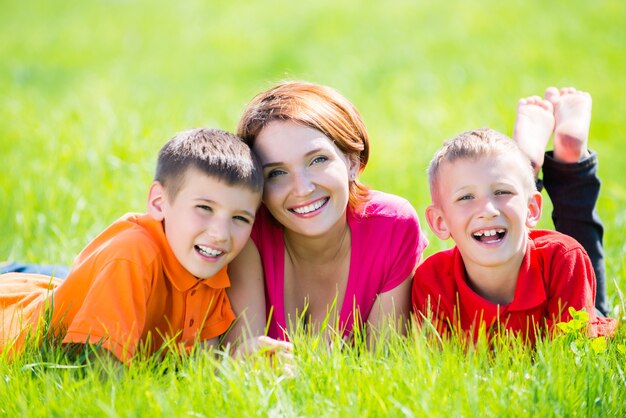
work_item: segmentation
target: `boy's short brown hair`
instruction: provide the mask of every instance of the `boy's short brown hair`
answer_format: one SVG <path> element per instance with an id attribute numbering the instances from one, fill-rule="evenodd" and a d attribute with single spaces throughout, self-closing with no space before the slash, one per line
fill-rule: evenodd
<path id="1" fill-rule="evenodd" d="M 517 143 L 502 133 L 489 128 L 480 128 L 474 130 L 466 131 L 447 141 L 443 145 L 435 154 L 430 163 L 427 171 L 432 201 L 435 203 L 439 197 L 438 192 L 439 175 L 441 166 L 445 163 L 451 163 L 460 159 L 471 159 L 476 160 L 485 156 L 514 155 L 520 163 L 520 167 L 524 170 L 524 181 L 528 192 L 537 191 L 530 159 L 522 152 Z"/>
<path id="2" fill-rule="evenodd" d="M 263 185 L 263 172 L 259 161 L 248 146 L 237 136 L 226 131 L 217 129 L 197 128 L 178 133 L 165 144 L 160 150 L 154 179 L 163 185 L 171 199 L 174 199 L 182 186 L 185 174 L 190 167 L 195 167 L 207 175 L 233 186 L 243 186 L 255 192 L 262 193 Z"/>

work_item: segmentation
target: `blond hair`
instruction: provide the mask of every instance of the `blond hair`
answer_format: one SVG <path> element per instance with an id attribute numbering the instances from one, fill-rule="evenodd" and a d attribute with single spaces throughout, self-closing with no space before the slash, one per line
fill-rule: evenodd
<path id="1" fill-rule="evenodd" d="M 489 128 L 481 128 L 473 130 L 466 131 L 447 141 L 443 145 L 435 154 L 430 163 L 427 171 L 432 201 L 436 202 L 439 197 L 437 187 L 439 183 L 440 167 L 445 163 L 452 163 L 460 159 L 467 159 L 476 160 L 486 156 L 512 155 L 520 164 L 524 177 L 524 184 L 529 193 L 536 191 L 536 186 L 532 166 L 528 157 L 522 152 L 517 143 L 502 133 Z"/>

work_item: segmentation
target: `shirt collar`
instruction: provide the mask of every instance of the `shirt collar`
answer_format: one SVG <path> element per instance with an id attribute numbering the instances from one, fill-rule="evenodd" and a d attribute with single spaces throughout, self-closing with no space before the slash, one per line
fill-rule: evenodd
<path id="1" fill-rule="evenodd" d="M 525 311 L 540 305 L 547 300 L 545 286 L 542 274 L 542 267 L 533 241 L 529 238 L 524 256 L 517 279 L 516 287 L 513 301 L 506 305 L 500 306 L 487 300 L 475 292 L 468 284 L 465 266 L 457 246 L 454 250 L 454 275 L 459 295 L 458 304 L 461 310 L 461 317 L 473 320 L 480 319 L 488 322 L 492 319 L 505 312 L 520 311 Z M 473 318 L 480 314 L 483 318 Z"/>

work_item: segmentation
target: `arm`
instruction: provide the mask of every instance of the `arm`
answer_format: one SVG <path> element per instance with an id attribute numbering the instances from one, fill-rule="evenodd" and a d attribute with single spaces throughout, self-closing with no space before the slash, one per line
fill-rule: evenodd
<path id="1" fill-rule="evenodd" d="M 376 339 L 382 336 L 386 326 L 393 325 L 394 329 L 402 335 L 406 333 L 408 320 L 411 307 L 411 287 L 416 266 L 422 263 L 422 253 L 427 244 L 426 240 L 420 228 L 418 217 L 414 209 L 409 202 L 405 201 L 398 207 L 396 216 L 388 218 L 383 221 L 391 228 L 390 232 L 383 235 L 378 232 L 374 232 L 374 236 L 381 246 L 388 247 L 382 252 L 386 254 L 383 262 L 384 266 L 382 270 L 384 276 L 378 294 L 366 321 L 368 330 L 367 336 L 368 344 L 372 346 L 372 338 Z"/>
<path id="2" fill-rule="evenodd" d="M 451 335 L 451 324 L 459 323 L 453 319 L 457 300 L 457 292 L 453 284 L 454 280 L 449 269 L 453 269 L 451 257 L 446 257 L 446 253 L 442 252 L 433 255 L 416 269 L 411 293 L 412 317 L 418 326 L 433 330 L 440 336 Z"/>
<path id="3" fill-rule="evenodd" d="M 233 310 L 237 318 L 231 328 L 224 337 L 223 344 L 237 344 L 248 338 L 260 336 L 265 334 L 266 321 L 265 306 L 265 286 L 261 260 L 257 248 L 250 239 L 240 254 L 229 264 L 228 269 L 231 285 L 227 292 Z"/>
<path id="4" fill-rule="evenodd" d="M 547 273 L 549 277 L 547 307 L 547 323 L 550 330 L 557 322 L 566 322 L 572 319 L 568 311 L 570 307 L 578 310 L 585 309 L 589 315 L 589 330 L 591 335 L 595 335 L 594 324 L 598 321 L 594 305 L 595 291 L 595 281 L 593 269 L 590 260 L 581 248 L 577 247 L 553 254 Z"/>
<path id="5" fill-rule="evenodd" d="M 381 332 L 387 324 L 393 325 L 396 331 L 403 335 L 406 333 L 406 322 L 409 316 L 410 308 L 410 297 L 412 278 L 411 276 L 405 279 L 402 283 L 393 289 L 379 295 L 374 303 L 369 315 L 367 322 L 368 334 L 367 332 L 368 345 L 372 346 L 381 335 Z"/>
<path id="6" fill-rule="evenodd" d="M 548 152 L 543 166 L 544 184 L 553 204 L 552 217 L 556 230 L 572 237 L 578 241 L 588 253 L 595 273 L 595 280 L 597 284 L 597 291 L 595 305 L 605 316 L 609 310 L 609 305 L 606 292 L 606 278 L 603 243 L 603 226 L 597 212 L 596 206 L 600 188 L 600 181 L 597 174 L 597 154 L 592 151 L 590 156 L 577 163 L 562 163 L 553 158 L 553 152 Z"/>
<path id="7" fill-rule="evenodd" d="M 84 300 L 81 300 L 80 287 L 84 283 L 70 281 L 64 282 L 55 292 L 54 299 L 55 303 L 54 314 L 58 322 L 71 317 L 67 324 L 67 331 L 62 343 L 95 344 L 113 353 L 120 361 L 127 362 L 132 357 L 140 340 L 146 317 L 146 307 L 148 295 L 148 284 L 151 279 L 143 268 L 136 263 L 126 260 L 114 260 L 102 266 L 88 286 Z M 80 306 L 71 306 L 78 302 Z"/>

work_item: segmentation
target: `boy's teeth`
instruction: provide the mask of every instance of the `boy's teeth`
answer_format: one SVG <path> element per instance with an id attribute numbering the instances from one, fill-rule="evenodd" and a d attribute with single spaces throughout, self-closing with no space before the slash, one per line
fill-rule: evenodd
<path id="1" fill-rule="evenodd" d="M 293 208 L 293 211 L 299 214 L 306 214 L 318 209 L 326 202 L 326 199 L 322 199 L 315 202 L 309 205 L 297 208 Z"/>
<path id="2" fill-rule="evenodd" d="M 224 252 L 217 250 L 213 249 L 209 247 L 198 245 L 197 247 L 201 253 L 207 256 L 214 257 L 221 255 Z"/>
<path id="3" fill-rule="evenodd" d="M 489 230 L 482 230 L 474 233 L 473 235 L 477 237 L 486 236 L 494 236 L 499 233 L 503 233 L 506 231 L 503 229 L 491 229 Z"/>

